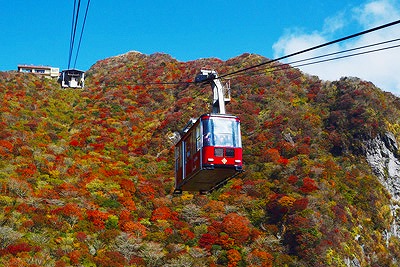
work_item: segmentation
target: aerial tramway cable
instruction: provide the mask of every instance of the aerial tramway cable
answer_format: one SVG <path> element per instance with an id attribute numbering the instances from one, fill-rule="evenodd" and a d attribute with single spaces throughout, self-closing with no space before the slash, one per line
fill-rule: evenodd
<path id="1" fill-rule="evenodd" d="M 72 15 L 71 29 L 70 40 L 69 52 L 68 59 L 68 70 L 70 66 L 70 60 L 72 55 L 73 45 L 74 36 L 75 20 L 76 1 L 74 1 L 74 3 Z"/>
<path id="2" fill-rule="evenodd" d="M 75 69 L 76 64 L 81 44 L 83 34 L 87 16 L 90 2 L 90 0 L 87 0 L 87 4 L 85 13 L 83 21 L 81 26 L 80 35 L 78 46 L 76 50 L 74 64 L 72 69 L 70 69 L 71 65 L 71 61 L 74 53 L 75 43 L 77 30 L 79 22 L 79 15 L 81 8 L 81 0 L 75 0 L 73 7 L 71 27 L 70 42 L 68 60 L 68 68 L 62 71 L 59 77 L 58 81 L 62 88 L 84 88 L 84 84 L 85 78 L 84 80 L 85 72 L 80 70 Z"/>
<path id="3" fill-rule="evenodd" d="M 327 62 L 366 54 L 387 50 L 400 47 L 400 44 L 384 47 L 374 49 L 345 55 L 330 58 L 311 62 L 303 63 L 308 61 L 314 60 L 336 55 L 367 48 L 390 43 L 400 41 L 400 38 L 390 40 L 376 43 L 353 48 L 341 51 L 330 53 L 317 56 L 289 62 L 283 65 L 271 66 L 266 66 L 263 68 L 259 68 L 256 70 L 251 70 L 252 68 L 247 70 L 243 73 L 238 73 L 232 76 L 236 77 L 245 74 L 252 75 L 257 75 L 264 74 L 267 72 L 273 72 L 306 66 Z M 176 82 L 159 82 L 139 83 L 135 84 L 141 86 L 152 85 L 170 85 L 191 84 L 198 83 L 195 81 L 178 81 Z M 302 63 L 301 65 L 296 63 Z"/>
<path id="4" fill-rule="evenodd" d="M 396 39 L 388 40 L 389 41 L 384 41 L 372 44 L 362 46 L 336 52 L 326 54 L 305 59 L 295 61 L 287 63 L 291 65 L 297 63 L 303 62 L 326 57 L 345 53 L 358 50 L 372 47 L 390 43 L 400 41 L 400 37 Z M 398 47 L 400 45 L 395 45 L 393 46 L 385 47 L 377 49 L 361 52 L 347 55 L 328 59 L 320 61 L 315 62 L 307 63 L 307 65 L 312 64 L 334 60 L 343 58 L 348 57 L 364 54 L 385 50 Z M 305 65 L 298 65 L 295 67 L 303 66 Z"/>
<path id="5" fill-rule="evenodd" d="M 379 26 L 360 32 L 344 37 L 325 43 L 306 49 L 287 55 L 258 64 L 225 74 L 220 76 L 220 78 L 222 78 L 240 73 L 245 72 L 252 69 L 268 64 L 284 59 L 297 55 L 304 53 L 321 48 L 327 46 L 340 42 L 354 38 L 363 35 L 379 30 L 395 25 L 400 23 L 400 20 L 398 20 Z"/>
<path id="6" fill-rule="evenodd" d="M 374 49 L 366 51 L 354 53 L 336 57 L 334 57 L 322 60 L 315 61 L 307 63 L 297 64 L 298 63 L 309 61 L 326 57 L 336 55 L 367 48 L 393 42 L 400 41 L 400 38 L 390 40 L 367 45 L 345 50 L 326 54 L 308 58 L 294 61 L 286 63 L 285 65 L 271 66 L 266 67 L 251 71 L 244 72 L 248 74 L 255 75 L 263 74 L 266 72 L 272 72 L 301 67 L 332 61 L 350 57 L 367 54 L 382 51 L 400 47 L 400 44 L 379 48 Z"/>
<path id="7" fill-rule="evenodd" d="M 313 65 L 311 64 L 316 64 L 324 62 L 346 58 L 355 56 L 362 55 L 370 53 L 382 51 L 386 50 L 400 47 L 400 43 L 399 45 L 395 45 L 387 47 L 379 48 L 367 51 L 360 52 L 342 56 L 337 57 L 313 62 L 307 63 L 302 64 L 293 66 L 294 68 L 304 66 Z"/>
<path id="8" fill-rule="evenodd" d="M 77 1 L 75 0 L 74 3 L 74 5 L 72 17 L 72 24 L 71 33 L 70 46 L 68 62 L 68 70 L 70 67 L 70 65 L 74 47 L 76 31 L 77 26 L 78 22 L 79 13 L 80 7 L 80 0 L 79 1 L 77 6 Z"/>
<path id="9" fill-rule="evenodd" d="M 307 52 L 343 41 L 347 40 L 369 33 L 383 29 L 400 23 L 400 20 L 389 23 L 341 38 L 325 43 L 303 50 L 258 64 L 225 74 L 219 76 L 219 78 L 224 78 L 230 76 L 238 76 L 245 73 L 254 75 L 258 75 L 260 72 L 265 74 L 266 68 L 270 69 L 266 72 L 272 72 L 279 71 L 291 68 L 294 68 L 316 64 L 365 54 L 396 48 L 400 46 L 400 45 L 395 45 L 346 55 L 322 60 L 291 66 L 291 64 L 299 63 L 321 58 L 340 54 L 375 46 L 386 44 L 393 42 L 400 41 L 400 38 L 389 40 L 345 50 L 326 54 L 308 58 L 291 62 L 281 66 L 269 66 L 261 69 L 259 67 L 284 59 Z M 193 81 L 178 81 L 174 82 L 160 82 L 138 83 L 134 83 L 139 86 L 154 85 L 171 85 L 194 84 L 199 82 Z M 256 68 L 260 69 L 255 70 Z"/>
<path id="10" fill-rule="evenodd" d="M 70 66 L 70 60 L 72 52 L 73 40 L 74 30 L 73 32 L 75 21 L 75 13 L 76 5 L 76 1 L 74 1 L 74 5 L 72 15 L 71 29 L 70 40 L 69 52 L 68 59 L 68 70 Z"/>
<path id="11" fill-rule="evenodd" d="M 303 50 L 258 64 L 241 69 L 225 74 L 220 75 L 219 78 L 224 78 L 230 76 L 238 76 L 238 74 L 250 73 L 261 72 L 259 71 L 265 72 L 265 68 L 263 69 L 252 70 L 260 67 L 274 62 L 317 49 L 360 36 L 366 34 L 399 24 L 400 20 L 392 22 L 344 37 L 325 43 Z M 400 45 L 394 45 L 387 47 L 361 52 L 351 54 L 323 60 L 316 61 L 288 67 L 286 66 L 270 66 L 266 68 L 272 68 L 268 72 L 280 71 L 284 69 L 293 68 L 315 64 L 356 56 L 400 47 Z M 374 46 L 386 44 L 391 42 L 400 41 L 400 38 L 390 40 L 362 46 L 350 49 L 327 54 L 300 60 L 294 61 L 286 64 L 293 64 L 312 60 L 335 55 L 349 52 Z M 173 85 L 186 84 L 197 83 L 194 81 L 179 81 L 175 82 L 171 82 L 137 83 L 142 86 L 149 85 Z M 249 72 L 250 70 L 254 71 Z"/>
<path id="12" fill-rule="evenodd" d="M 81 4 L 81 0 L 75 0 L 74 3 L 72 18 L 71 28 L 70 45 L 69 50 L 68 65 L 68 69 L 70 69 L 72 57 L 73 57 L 75 42 L 75 38 L 79 21 L 79 16 Z M 86 22 L 90 1 L 91 0 L 88 0 L 86 8 L 85 15 L 83 20 L 81 29 L 80 33 L 80 37 L 77 50 L 76 51 L 74 63 L 74 69 L 75 67 L 79 52 L 83 34 Z"/>
<path id="13" fill-rule="evenodd" d="M 81 43 L 84 30 L 87 16 L 90 2 L 90 0 L 88 0 L 88 2 L 86 8 L 85 14 L 82 26 L 82 28 L 79 41 L 77 50 L 74 63 L 74 67 L 75 69 L 77 59 L 78 57 L 79 52 Z"/>

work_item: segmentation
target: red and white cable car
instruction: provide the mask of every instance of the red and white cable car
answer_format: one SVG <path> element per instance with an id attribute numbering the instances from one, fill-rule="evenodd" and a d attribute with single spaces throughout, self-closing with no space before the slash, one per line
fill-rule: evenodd
<path id="1" fill-rule="evenodd" d="M 242 157 L 242 149 L 240 125 L 240 121 L 238 117 L 225 114 L 225 103 L 230 101 L 229 87 L 223 87 L 215 72 L 216 71 L 202 70 L 201 74 L 196 77 L 196 81 L 201 82 L 209 82 L 212 84 L 214 93 L 213 113 L 200 116 L 197 120 L 191 120 L 183 130 L 183 135 L 181 139 L 175 146 L 175 189 L 174 193 L 182 193 L 182 191 L 197 191 L 201 193 L 207 193 L 222 186 L 230 179 L 243 172 Z"/>

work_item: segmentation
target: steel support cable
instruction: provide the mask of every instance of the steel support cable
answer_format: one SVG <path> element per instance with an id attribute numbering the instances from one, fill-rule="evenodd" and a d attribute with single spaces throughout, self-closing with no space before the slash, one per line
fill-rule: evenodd
<path id="1" fill-rule="evenodd" d="M 375 46 L 386 44 L 394 42 L 400 41 L 400 37 L 396 39 L 388 40 L 389 41 L 384 41 L 372 44 L 362 46 L 349 49 L 341 51 L 335 52 L 317 56 L 285 63 L 285 64 L 290 65 L 303 62 L 317 59 L 335 55 L 346 53 Z M 280 70 L 281 69 L 285 69 L 288 67 L 284 66 L 269 66 L 268 68 L 276 69 Z M 396 46 L 392 47 L 391 47 L 380 49 L 367 51 L 367 53 L 370 52 L 377 52 L 377 51 L 398 47 Z M 252 71 L 254 73 L 256 73 L 252 75 L 258 75 L 259 71 L 263 73 L 266 69 L 266 68 L 256 70 Z M 344 57 L 334 58 L 326 61 L 329 61 L 347 57 L 347 56 L 342 56 Z M 297 67 L 314 64 L 312 63 L 308 64 L 305 64 L 293 66 Z M 352 54 L 348 56 L 358 55 L 359 54 Z M 325 61 L 318 61 L 318 63 L 325 62 Z M 251 72 L 247 73 L 251 74 Z"/>
<path id="2" fill-rule="evenodd" d="M 73 33 L 71 41 L 70 52 L 68 63 L 68 70 L 70 67 L 70 65 L 72 57 L 74 45 L 75 42 L 76 30 L 78 22 L 80 7 L 81 0 L 79 0 L 78 3 L 77 9 L 76 10 L 75 17 Z M 75 3 L 74 5 L 74 12 L 75 10 Z"/>
<path id="3" fill-rule="evenodd" d="M 288 64 L 271 67 L 270 66 L 270 70 L 263 69 L 259 69 L 259 70 L 252 73 L 251 76 L 260 75 L 265 73 L 266 72 L 270 72 L 270 73 L 274 72 L 279 71 L 306 66 L 337 60 L 341 59 L 360 55 L 377 52 L 400 47 L 400 43 L 396 45 L 365 51 L 351 54 L 322 60 L 307 63 L 296 65 L 289 65 L 295 63 L 293 62 Z M 323 57 L 324 56 L 318 56 L 320 57 L 315 57 L 313 58 L 296 61 L 294 62 L 296 63 L 298 63 L 311 60 L 311 59 L 315 59 Z"/>
<path id="4" fill-rule="evenodd" d="M 341 54 L 349 52 L 367 48 L 384 44 L 387 44 L 393 42 L 400 41 L 400 38 L 396 38 L 398 39 L 394 39 L 386 41 L 376 43 L 362 46 L 349 49 L 341 51 L 330 53 L 323 55 L 313 57 L 305 59 L 294 61 L 288 63 L 284 63 L 290 65 L 306 61 L 308 61 L 325 57 Z M 371 50 L 371 52 L 376 52 L 373 50 Z"/>
<path id="5" fill-rule="evenodd" d="M 269 70 L 265 69 L 259 69 L 250 73 L 249 72 L 250 76 L 262 75 L 262 74 L 275 72 L 285 70 L 306 66 L 327 62 L 341 59 L 355 56 L 360 55 L 386 50 L 395 48 L 400 47 L 400 44 L 388 47 L 371 50 L 352 54 L 338 57 L 321 60 L 302 64 L 296 65 L 290 65 L 290 64 L 303 62 L 324 57 L 329 55 L 325 55 L 296 61 L 292 62 L 282 65 L 271 67 L 269 67 Z M 189 82 L 164 82 L 142 83 L 134 83 L 138 86 L 157 85 L 168 85 L 191 84 L 197 82 L 193 82 L 187 81 Z"/>
<path id="6" fill-rule="evenodd" d="M 157 82 L 141 83 L 136 83 L 136 85 L 170 85 L 187 84 L 193 84 L 197 82 L 191 81 L 179 81 L 177 82 Z"/>
<path id="7" fill-rule="evenodd" d="M 73 32 L 75 21 L 75 16 L 76 4 L 76 0 L 74 2 L 74 3 L 72 15 L 71 31 L 70 38 L 70 44 L 68 58 L 68 68 L 69 70 L 70 63 L 70 59 L 72 54 L 73 40 L 73 36 L 74 30 Z"/>
<path id="8" fill-rule="evenodd" d="M 221 78 L 234 75 L 271 63 L 290 57 L 314 50 L 329 45 L 346 40 L 388 27 L 395 25 L 400 23 L 400 20 L 398 20 L 393 22 L 386 24 L 364 31 L 341 38 L 316 46 L 303 50 L 275 59 L 245 68 L 229 73 L 219 76 Z M 399 41 L 400 37 L 396 39 L 390 40 L 368 45 L 337 52 L 319 56 L 287 63 L 288 64 L 292 64 L 320 58 L 333 55 L 352 51 L 392 42 Z M 316 62 L 308 63 L 287 68 L 293 68 L 297 67 L 325 62 L 353 56 L 380 51 L 393 48 L 399 47 L 400 45 L 395 46 L 373 50 L 349 55 L 331 59 L 327 60 L 323 60 Z M 172 85 L 179 84 L 189 84 L 197 82 L 188 81 L 186 82 L 171 82 L 149 83 L 137 83 L 137 85 L 159 85 L 168 84 Z M 285 67 L 277 66 L 279 67 L 268 67 L 274 69 L 271 71 L 279 71 Z M 257 70 L 253 72 L 257 72 L 261 70 Z"/>
<path id="9" fill-rule="evenodd" d="M 336 52 L 304 59 L 290 62 L 283 65 L 273 66 L 269 66 L 267 71 L 267 68 L 258 69 L 247 73 L 253 76 L 263 74 L 266 72 L 272 72 L 301 67 L 316 64 L 327 62 L 340 59 L 381 51 L 395 48 L 400 47 L 400 44 L 387 47 L 380 48 L 351 54 L 322 60 L 307 63 L 296 65 L 291 65 L 294 64 L 299 63 L 331 56 L 336 55 L 367 48 L 390 43 L 400 41 L 400 38 L 390 40 L 362 46 Z M 191 84 L 197 83 L 193 81 L 178 81 L 176 82 L 160 82 L 138 83 L 134 84 L 140 86 L 153 85 L 168 85 Z M 233 77 L 239 76 L 238 74 Z"/>
<path id="10" fill-rule="evenodd" d="M 248 67 L 235 71 L 219 76 L 221 78 L 244 72 L 248 70 L 252 69 L 268 64 L 284 59 L 297 55 L 304 53 L 321 48 L 327 46 L 340 42 L 357 37 L 363 35 L 395 25 L 400 23 L 400 20 L 398 20 L 390 23 L 389 23 L 376 27 L 354 34 L 344 37 L 325 43 L 306 49 L 287 55 L 274 59 L 255 65 Z"/>
<path id="11" fill-rule="evenodd" d="M 76 54 L 74 64 L 74 68 L 75 68 L 81 44 L 83 34 L 85 26 L 87 16 L 90 2 L 90 0 L 88 0 L 87 4 L 84 18 L 81 31 L 80 37 L 78 45 Z"/>
<path id="12" fill-rule="evenodd" d="M 313 57 L 295 61 L 287 63 L 284 65 L 269 67 L 271 70 L 266 72 L 273 72 L 278 71 L 305 66 L 326 62 L 365 54 L 382 51 L 385 50 L 400 47 L 400 45 L 396 45 L 388 47 L 386 47 L 347 55 L 328 59 L 301 64 L 291 66 L 294 64 L 303 62 L 322 58 L 326 57 L 345 53 L 358 50 L 372 47 L 393 42 L 400 41 L 400 38 L 390 40 L 376 43 L 362 46 L 341 51 L 330 53 L 323 55 Z M 195 82 L 188 81 L 186 82 L 169 82 L 139 83 L 136 85 L 169 85 L 186 84 L 197 83 Z M 253 72 L 253 75 L 259 75 L 259 72 L 264 73 L 266 69 L 258 69 Z"/>
<path id="13" fill-rule="evenodd" d="M 348 55 L 341 56 L 339 57 L 331 58 L 323 60 L 307 63 L 302 64 L 293 66 L 295 68 L 303 66 L 307 66 L 312 64 L 316 64 L 331 61 L 341 59 L 355 56 L 362 55 L 370 53 L 382 51 L 386 50 L 400 47 L 400 43 L 399 45 L 395 45 L 387 47 L 375 49 L 367 51 L 360 52 Z"/>

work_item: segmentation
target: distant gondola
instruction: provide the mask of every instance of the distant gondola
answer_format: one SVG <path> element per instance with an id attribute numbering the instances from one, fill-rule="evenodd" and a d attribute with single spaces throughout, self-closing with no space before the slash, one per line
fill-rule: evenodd
<path id="1" fill-rule="evenodd" d="M 62 71 L 58 79 L 58 81 L 60 84 L 62 88 L 84 88 L 84 71 L 79 70 L 75 69 L 68 69 Z"/>

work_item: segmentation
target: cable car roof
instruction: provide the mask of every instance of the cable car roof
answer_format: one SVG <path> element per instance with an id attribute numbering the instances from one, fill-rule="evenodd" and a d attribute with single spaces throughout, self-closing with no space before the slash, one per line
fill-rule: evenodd
<path id="1" fill-rule="evenodd" d="M 80 74 L 85 73 L 84 71 L 76 69 L 68 69 L 61 71 L 69 74 Z"/>

